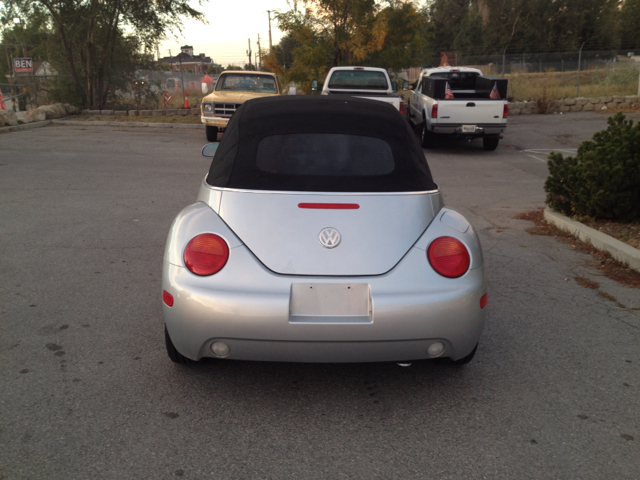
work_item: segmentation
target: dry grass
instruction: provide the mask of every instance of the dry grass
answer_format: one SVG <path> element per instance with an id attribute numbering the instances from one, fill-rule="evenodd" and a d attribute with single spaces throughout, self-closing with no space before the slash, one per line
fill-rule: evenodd
<path id="1" fill-rule="evenodd" d="M 585 288 L 593 289 L 597 289 L 601 286 L 598 283 L 585 277 L 577 276 L 573 278 L 579 285 L 584 287 Z"/>
<path id="2" fill-rule="evenodd" d="M 571 98 L 576 97 L 577 89 L 578 71 L 565 72 L 521 73 L 506 75 L 504 77 L 509 79 L 508 92 L 509 97 L 519 101 L 525 100 L 530 101 L 537 101 L 544 99 L 551 101 L 563 98 Z M 636 95 L 638 91 L 638 67 L 601 70 L 589 70 L 580 72 L 580 84 L 579 97 L 619 96 Z"/>

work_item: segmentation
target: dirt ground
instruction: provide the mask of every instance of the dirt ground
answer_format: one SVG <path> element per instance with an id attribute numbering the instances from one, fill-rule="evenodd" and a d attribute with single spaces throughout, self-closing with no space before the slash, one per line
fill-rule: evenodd
<path id="1" fill-rule="evenodd" d="M 596 220 L 587 217 L 576 219 L 589 227 L 604 233 L 613 237 L 637 249 L 640 249 L 640 221 L 624 223 L 605 220 Z"/>

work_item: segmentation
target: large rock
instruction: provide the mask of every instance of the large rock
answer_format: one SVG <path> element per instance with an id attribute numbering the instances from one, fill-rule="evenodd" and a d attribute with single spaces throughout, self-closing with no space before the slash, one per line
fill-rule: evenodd
<path id="1" fill-rule="evenodd" d="M 47 120 L 59 118 L 66 116 L 67 112 L 63 104 L 59 103 L 58 104 L 46 105 L 37 108 L 45 113 Z"/>
<path id="2" fill-rule="evenodd" d="M 70 104 L 64 104 L 64 105 L 67 115 L 72 115 L 79 114 L 80 112 L 80 110 L 76 107 Z"/>
<path id="3" fill-rule="evenodd" d="M 12 110 L 8 110 L 4 112 L 0 111 L 0 116 L 2 116 L 4 122 L 4 126 L 14 126 L 18 125 L 18 121 L 15 114 Z"/>
<path id="4" fill-rule="evenodd" d="M 32 109 L 27 111 L 28 114 L 33 117 L 34 121 L 39 122 L 37 121 L 42 121 L 46 120 L 46 114 L 40 110 L 38 109 Z"/>
<path id="5" fill-rule="evenodd" d="M 16 112 L 16 116 L 18 124 L 25 124 L 32 123 L 34 122 L 34 118 L 27 112 L 19 111 L 21 112 Z"/>

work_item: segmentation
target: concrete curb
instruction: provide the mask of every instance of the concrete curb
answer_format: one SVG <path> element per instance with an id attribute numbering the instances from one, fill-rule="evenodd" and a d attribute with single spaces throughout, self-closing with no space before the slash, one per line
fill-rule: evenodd
<path id="1" fill-rule="evenodd" d="M 45 126 L 51 123 L 51 120 L 46 120 L 44 121 L 36 122 L 25 124 L 18 125 L 14 126 L 0 127 L 0 133 L 6 133 L 32 129 Z"/>
<path id="2" fill-rule="evenodd" d="M 617 260 L 628 265 L 632 269 L 640 272 L 640 250 L 637 249 L 614 238 L 571 219 L 547 208 L 544 209 L 544 219 L 562 230 L 567 232 L 579 239 L 590 244 L 595 248 L 599 250 L 608 252 Z"/>
<path id="3" fill-rule="evenodd" d="M 205 129 L 203 124 L 179 124 L 166 123 L 144 122 L 131 122 L 87 121 L 79 121 L 58 119 L 56 120 L 51 120 L 52 123 L 64 125 L 98 126 L 116 126 L 139 127 L 156 127 L 185 129 Z"/>

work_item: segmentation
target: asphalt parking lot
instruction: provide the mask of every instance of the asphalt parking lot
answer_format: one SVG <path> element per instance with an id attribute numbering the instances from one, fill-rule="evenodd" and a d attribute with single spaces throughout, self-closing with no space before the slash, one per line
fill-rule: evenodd
<path id="1" fill-rule="evenodd" d="M 604 114 L 581 114 L 511 117 L 505 137 L 495 152 L 483 151 L 481 141 L 448 143 L 426 152 L 435 179 L 444 191 L 446 203 L 465 213 L 478 231 L 483 245 L 489 284 L 489 318 L 475 360 L 461 368 L 425 363 L 403 368 L 393 364 L 321 365 L 207 361 L 192 368 L 171 364 L 164 347 L 160 281 L 163 248 L 171 221 L 182 208 L 193 202 L 210 162 L 200 156 L 205 131 L 152 128 L 55 125 L 0 136 L 0 479 L 234 478 L 389 479 L 640 478 L 640 293 L 600 276 L 588 263 L 589 257 L 554 239 L 525 233 L 531 223 L 513 218 L 515 214 L 544 206 L 545 158 L 550 149 L 573 154 L 581 142 L 607 126 Z M 586 289 L 573 280 L 580 275 L 599 283 L 599 289 Z M 620 305 L 600 296 L 601 291 L 616 298 Z"/>

